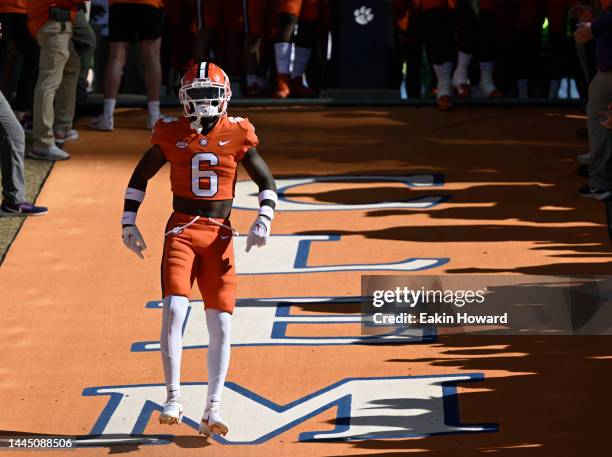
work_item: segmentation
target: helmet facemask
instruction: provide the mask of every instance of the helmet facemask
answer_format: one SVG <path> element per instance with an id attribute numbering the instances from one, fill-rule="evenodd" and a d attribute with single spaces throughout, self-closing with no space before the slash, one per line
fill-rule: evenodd
<path id="1" fill-rule="evenodd" d="M 184 109 L 184 115 L 190 119 L 193 128 L 199 128 L 203 125 L 201 120 L 215 118 L 226 114 L 228 102 L 231 96 L 231 92 L 225 84 L 221 82 L 214 82 L 207 78 L 205 79 L 194 79 L 191 83 L 182 85 L 179 91 L 179 97 Z"/>

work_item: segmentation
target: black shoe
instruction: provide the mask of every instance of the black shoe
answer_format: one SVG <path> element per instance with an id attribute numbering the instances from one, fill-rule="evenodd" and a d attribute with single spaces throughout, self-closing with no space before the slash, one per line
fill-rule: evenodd
<path id="1" fill-rule="evenodd" d="M 578 192 L 580 196 L 587 198 L 593 198 L 597 200 L 604 200 L 612 196 L 612 191 L 603 189 L 593 188 L 588 185 L 584 185 L 579 188 Z"/>
<path id="2" fill-rule="evenodd" d="M 32 204 L 23 202 L 25 203 L 13 204 L 3 203 L 0 207 L 0 211 L 4 214 L 0 214 L 0 216 L 11 216 L 15 215 L 24 216 L 40 216 L 45 214 L 49 211 L 46 207 L 36 206 Z"/>

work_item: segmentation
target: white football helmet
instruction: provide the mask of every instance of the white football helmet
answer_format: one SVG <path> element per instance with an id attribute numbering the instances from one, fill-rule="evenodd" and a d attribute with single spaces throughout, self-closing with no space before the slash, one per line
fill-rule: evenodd
<path id="1" fill-rule="evenodd" d="M 181 79 L 181 87 L 179 91 L 179 98 L 184 110 L 184 115 L 190 119 L 195 129 L 201 126 L 200 119 L 205 118 L 219 117 L 226 114 L 229 101 L 231 97 L 230 81 L 226 73 L 218 66 L 209 62 L 200 62 L 192 67 Z"/>

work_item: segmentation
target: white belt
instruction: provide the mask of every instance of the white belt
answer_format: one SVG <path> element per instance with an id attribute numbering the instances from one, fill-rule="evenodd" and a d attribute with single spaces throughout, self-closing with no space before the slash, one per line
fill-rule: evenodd
<path id="1" fill-rule="evenodd" d="M 165 236 L 172 235 L 177 235 L 183 232 L 183 230 L 193 224 L 200 219 L 200 216 L 194 216 L 196 217 L 187 223 L 180 226 L 175 227 L 165 233 Z M 211 223 L 211 224 L 219 226 L 228 230 L 232 233 L 233 236 L 239 236 L 239 232 L 233 228 L 227 225 L 221 223 L 211 218 L 206 218 L 207 222 Z"/>

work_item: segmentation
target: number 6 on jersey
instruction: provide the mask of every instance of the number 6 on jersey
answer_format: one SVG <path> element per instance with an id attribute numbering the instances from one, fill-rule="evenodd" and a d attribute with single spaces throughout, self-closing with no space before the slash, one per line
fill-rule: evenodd
<path id="1" fill-rule="evenodd" d="M 194 155 L 192 159 L 192 190 L 193 194 L 199 197 L 213 197 L 218 192 L 218 176 L 213 170 L 201 170 L 199 165 L 203 162 L 208 162 L 210 168 L 211 167 L 217 166 L 219 159 L 215 154 L 209 152 L 205 153 L 199 153 Z M 202 189 L 200 186 L 200 180 L 203 178 L 208 178 L 209 182 L 209 189 Z"/>

